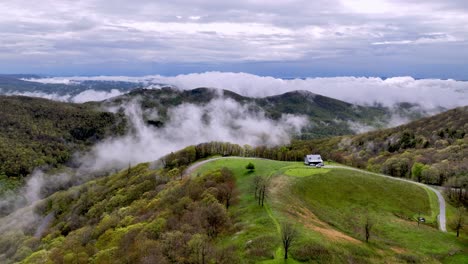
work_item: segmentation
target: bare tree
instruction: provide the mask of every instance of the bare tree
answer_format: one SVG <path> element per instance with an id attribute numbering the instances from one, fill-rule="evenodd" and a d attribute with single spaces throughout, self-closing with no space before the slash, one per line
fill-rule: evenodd
<path id="1" fill-rule="evenodd" d="M 288 222 L 284 222 L 281 226 L 281 234 L 284 251 L 284 259 L 288 259 L 288 254 L 290 247 L 295 240 L 298 234 L 297 230 L 295 228 L 292 224 Z"/>
<path id="2" fill-rule="evenodd" d="M 255 175 L 253 179 L 254 192 L 254 196 L 256 200 L 258 197 L 259 190 L 261 186 L 263 179 L 264 178 L 258 175 Z"/>
<path id="3" fill-rule="evenodd" d="M 223 182 L 218 188 L 220 192 L 220 200 L 225 202 L 226 209 L 229 209 L 230 205 L 234 202 L 237 194 L 236 183 L 236 181 L 232 171 L 226 168 L 222 168 L 221 170 L 222 182 Z"/>
<path id="4" fill-rule="evenodd" d="M 227 217 L 226 211 L 222 205 L 218 203 L 211 203 L 204 208 L 203 213 L 204 217 L 205 227 L 207 231 L 207 235 L 212 238 L 216 237 L 228 220 L 228 215 Z"/>
<path id="5" fill-rule="evenodd" d="M 365 217 L 364 225 L 365 233 L 366 243 L 368 243 L 370 238 L 371 232 L 374 225 L 374 223 L 369 214 L 367 213 L 366 212 Z"/>
<path id="6" fill-rule="evenodd" d="M 258 205 L 264 206 L 264 202 L 266 197 L 268 193 L 269 182 L 268 178 L 262 177 L 258 187 L 257 190 L 257 194 L 256 196 L 258 200 Z"/>
<path id="7" fill-rule="evenodd" d="M 235 182 L 233 181 L 229 181 L 222 184 L 219 189 L 220 189 L 220 194 L 222 197 L 222 199 L 225 203 L 226 210 L 227 208 L 228 210 L 235 196 L 236 192 L 235 186 Z"/>
<path id="8" fill-rule="evenodd" d="M 464 228 L 465 220 L 465 219 L 464 215 L 466 210 L 463 206 L 457 208 L 456 217 L 453 225 L 455 230 L 457 234 L 456 236 L 459 237 L 460 231 L 461 230 Z"/>
<path id="9" fill-rule="evenodd" d="M 262 207 L 264 206 L 265 196 L 266 198 L 267 187 L 267 183 L 265 180 L 263 184 L 261 187 L 261 192 L 259 197 L 259 201 L 261 201 L 261 203 L 260 203 Z"/>

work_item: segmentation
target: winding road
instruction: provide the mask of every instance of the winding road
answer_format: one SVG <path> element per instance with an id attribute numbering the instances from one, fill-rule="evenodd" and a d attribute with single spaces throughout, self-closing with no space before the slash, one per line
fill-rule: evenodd
<path id="1" fill-rule="evenodd" d="M 446 225 L 446 211 L 445 200 L 443 196 L 440 191 L 430 186 L 417 182 L 405 179 L 397 178 L 383 174 L 375 173 L 355 168 L 346 166 L 338 165 L 325 165 L 324 168 L 331 168 L 344 169 L 356 171 L 360 172 L 381 177 L 385 177 L 394 180 L 402 181 L 418 185 L 428 189 L 432 191 L 437 195 L 439 204 L 439 212 L 438 219 L 439 229 L 443 232 L 447 232 Z M 184 175 L 188 175 L 201 166 L 209 162 L 216 160 L 227 158 L 252 159 L 264 159 L 262 158 L 255 158 L 233 157 L 217 157 L 219 158 L 214 158 L 201 161 L 191 165 L 185 170 Z"/>

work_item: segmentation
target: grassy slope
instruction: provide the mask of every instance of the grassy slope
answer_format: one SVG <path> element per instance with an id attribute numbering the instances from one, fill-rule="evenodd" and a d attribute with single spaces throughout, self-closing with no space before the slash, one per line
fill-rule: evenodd
<path id="1" fill-rule="evenodd" d="M 418 186 L 341 169 L 306 169 L 302 164 L 260 160 L 253 161 L 256 167 L 255 173 L 248 174 L 244 168 L 248 161 L 241 159 L 230 158 L 213 161 L 200 167 L 196 173 L 203 173 L 221 167 L 227 167 L 235 172 L 241 192 L 240 202 L 235 208 L 235 212 L 243 226 L 243 231 L 225 243 L 234 243 L 240 246 L 248 244 L 247 248 L 262 247 L 257 260 L 277 256 L 268 263 L 283 262 L 278 258 L 281 256 L 278 223 L 285 219 L 294 220 L 302 234 L 293 252 L 299 252 L 304 245 L 312 245 L 315 250 L 315 261 L 338 262 L 347 261 L 370 262 L 401 262 L 416 260 L 428 263 L 435 262 L 462 263 L 468 259 L 466 249 L 463 255 L 459 251 L 468 246 L 467 239 L 455 239 L 454 234 L 439 232 L 435 226 L 435 216 L 438 212 L 433 212 L 434 197 Z M 272 177 L 272 185 L 267 205 L 264 209 L 254 203 L 251 187 L 251 179 L 255 174 Z M 375 223 L 370 244 L 363 243 L 362 223 L 364 214 L 368 214 Z M 418 228 L 414 220 L 419 211 L 428 221 L 430 225 L 422 225 Z M 450 258 L 447 256 L 459 252 Z"/>

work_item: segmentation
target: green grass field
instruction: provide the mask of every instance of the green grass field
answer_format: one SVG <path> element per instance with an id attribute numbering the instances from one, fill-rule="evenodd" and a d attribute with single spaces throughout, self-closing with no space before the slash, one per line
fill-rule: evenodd
<path id="1" fill-rule="evenodd" d="M 233 237 L 225 238 L 224 243 L 237 245 L 241 249 L 238 253 L 242 259 L 247 259 L 251 262 L 270 263 L 284 263 L 280 237 L 280 222 L 287 221 L 294 223 L 300 235 L 293 245 L 290 258 L 286 263 L 297 263 L 299 260 L 312 263 L 341 263 L 345 262 L 364 263 L 468 263 L 468 240 L 463 237 L 457 239 L 453 232 L 443 233 L 437 230 L 436 216 L 438 212 L 438 204 L 434 194 L 419 186 L 412 184 L 344 169 L 310 168 L 299 162 L 284 162 L 235 158 L 223 158 L 202 165 L 193 173 L 193 177 L 225 166 L 234 172 L 240 193 L 238 202 L 230 212 L 236 219 L 240 231 Z M 254 199 L 252 181 L 255 175 L 270 177 L 270 185 L 265 207 L 259 206 Z M 365 243 L 363 230 L 365 218 L 370 219 L 373 224 L 369 243 Z M 425 217 L 428 223 L 418 226 L 415 220 L 418 215 Z M 250 162 L 254 163 L 256 171 L 249 173 L 244 167 Z"/>

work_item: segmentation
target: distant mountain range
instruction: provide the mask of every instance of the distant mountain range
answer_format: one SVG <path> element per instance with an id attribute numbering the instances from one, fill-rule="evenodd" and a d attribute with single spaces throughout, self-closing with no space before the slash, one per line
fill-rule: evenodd
<path id="1" fill-rule="evenodd" d="M 99 91 L 109 91 L 113 89 L 116 89 L 120 91 L 129 91 L 133 89 L 142 88 L 143 84 L 115 81 L 85 81 L 68 84 L 59 84 L 43 83 L 31 81 L 26 81 L 29 79 L 36 79 L 40 76 L 32 75 L 26 75 L 19 74 L 15 75 L 0 75 L 0 94 L 19 93 L 41 93 L 63 95 L 75 95 L 86 90 L 92 89 Z"/>

